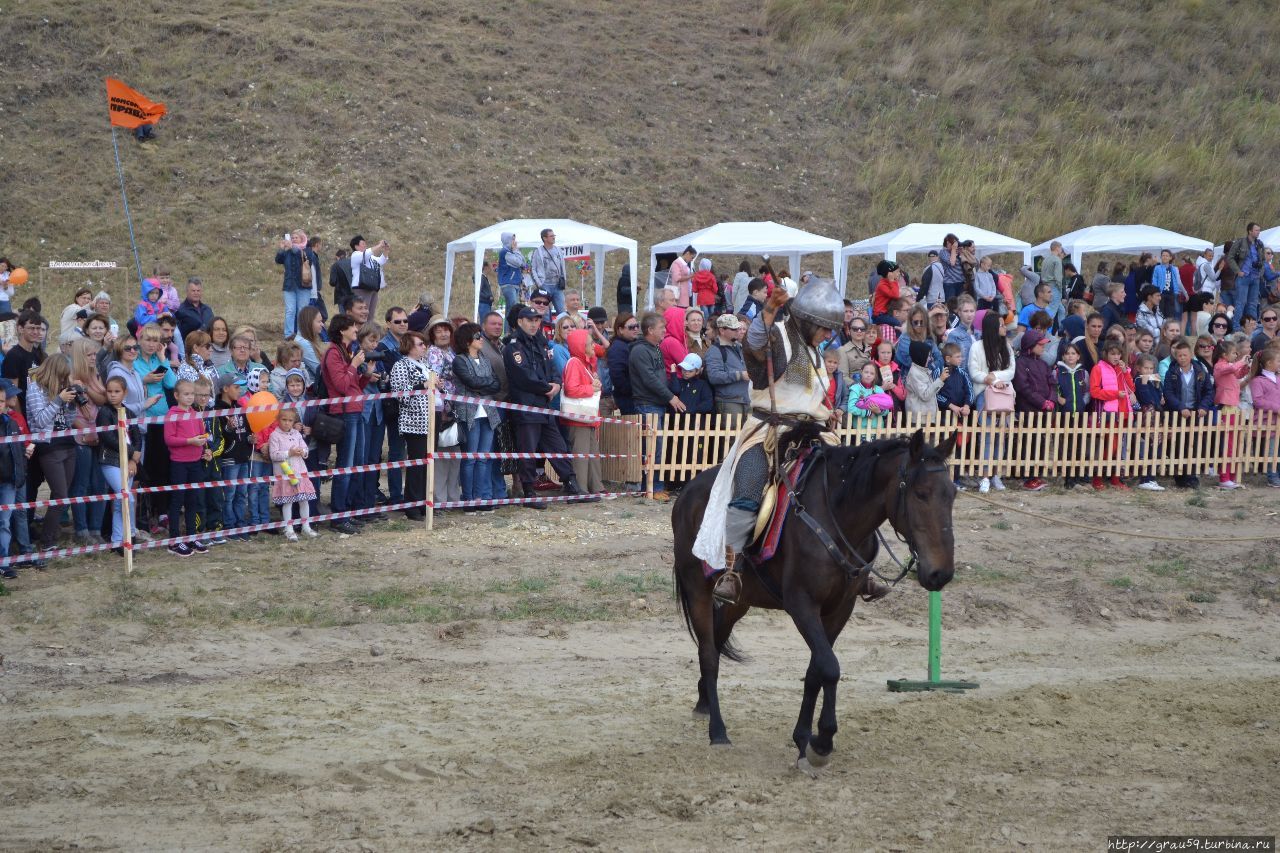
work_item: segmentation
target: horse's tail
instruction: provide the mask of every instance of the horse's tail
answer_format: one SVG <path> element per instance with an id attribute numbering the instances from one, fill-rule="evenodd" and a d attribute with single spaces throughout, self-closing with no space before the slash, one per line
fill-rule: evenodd
<path id="1" fill-rule="evenodd" d="M 690 600 L 688 587 L 677 566 L 672 569 L 675 592 L 686 629 L 696 645 L 698 639 L 693 623 L 692 604 Z M 748 659 L 736 645 L 731 635 L 725 637 L 723 641 L 717 643 L 717 651 L 726 658 L 735 662 L 744 662 Z M 713 635 L 718 635 L 723 618 L 720 608 L 713 607 Z"/>

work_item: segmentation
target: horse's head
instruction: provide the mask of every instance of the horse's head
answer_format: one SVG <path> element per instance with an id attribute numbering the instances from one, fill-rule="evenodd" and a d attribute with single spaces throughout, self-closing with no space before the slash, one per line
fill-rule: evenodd
<path id="1" fill-rule="evenodd" d="M 958 433 L 954 433 L 936 447 L 925 442 L 923 430 L 917 430 L 909 441 L 906 456 L 899 469 L 896 487 L 897 496 L 890 513 L 890 521 L 901 537 L 905 539 L 917 561 L 917 578 L 922 587 L 931 591 L 941 590 L 951 579 L 954 573 L 954 543 L 952 516 L 955 491 L 947 461 L 956 444 Z"/>

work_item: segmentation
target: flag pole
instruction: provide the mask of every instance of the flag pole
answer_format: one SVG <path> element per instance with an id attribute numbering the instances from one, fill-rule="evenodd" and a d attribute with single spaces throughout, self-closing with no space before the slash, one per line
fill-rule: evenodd
<path id="1" fill-rule="evenodd" d="M 133 224 L 127 198 L 124 176 L 119 153 L 116 127 L 113 123 L 111 127 L 114 155 L 121 188 L 124 211 L 129 230 L 130 239 L 138 277 L 138 286 L 142 285 L 143 277 Z"/>

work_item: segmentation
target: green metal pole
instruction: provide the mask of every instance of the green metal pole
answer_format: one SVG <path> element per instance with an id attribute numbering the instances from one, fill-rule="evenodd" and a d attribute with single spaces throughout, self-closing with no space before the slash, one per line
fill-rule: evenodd
<path id="1" fill-rule="evenodd" d="M 942 603 L 940 591 L 930 591 L 929 596 L 929 625 L 928 648 L 928 681 L 937 684 L 940 680 L 941 637 L 941 617 Z"/>

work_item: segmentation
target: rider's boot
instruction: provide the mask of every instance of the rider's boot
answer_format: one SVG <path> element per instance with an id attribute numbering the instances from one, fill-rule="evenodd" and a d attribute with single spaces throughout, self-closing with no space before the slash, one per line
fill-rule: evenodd
<path id="1" fill-rule="evenodd" d="M 742 584 L 741 577 L 737 564 L 737 556 L 732 545 L 726 545 L 725 561 L 726 569 L 717 577 L 713 592 L 713 596 L 717 605 L 721 606 L 736 604 L 741 593 Z"/>
<path id="2" fill-rule="evenodd" d="M 718 605 L 735 604 L 741 594 L 742 582 L 739 564 L 741 552 L 750 544 L 755 528 L 757 512 L 731 505 L 726 512 L 726 544 L 725 569 L 716 579 L 713 596 Z"/>
<path id="3" fill-rule="evenodd" d="M 867 602 L 875 601 L 884 597 L 892 590 L 890 585 L 882 581 L 873 574 L 868 572 L 864 577 L 863 591 L 861 594 L 862 599 Z"/>

